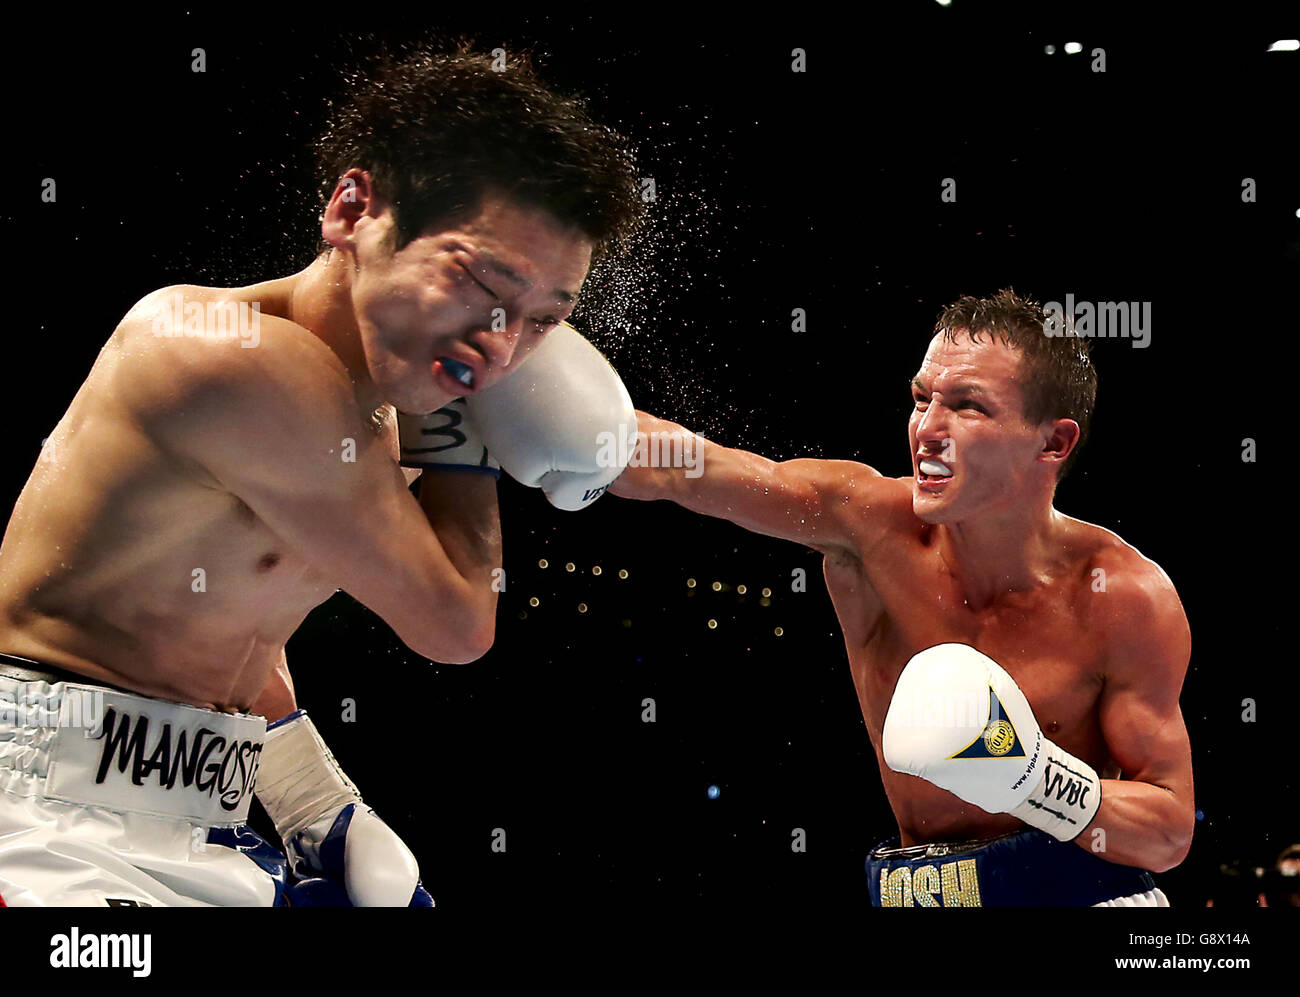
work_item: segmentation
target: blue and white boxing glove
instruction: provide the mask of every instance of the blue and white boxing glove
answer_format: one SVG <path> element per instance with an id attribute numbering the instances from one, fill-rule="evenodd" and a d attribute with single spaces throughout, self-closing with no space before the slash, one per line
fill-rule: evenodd
<path id="1" fill-rule="evenodd" d="M 407 846 L 363 801 L 357 789 L 339 766 L 305 711 L 299 710 L 269 725 L 256 779 L 255 794 L 274 824 L 284 844 L 291 871 L 302 881 L 289 891 L 296 905 L 339 906 L 435 906 L 420 882 L 418 864 Z"/>

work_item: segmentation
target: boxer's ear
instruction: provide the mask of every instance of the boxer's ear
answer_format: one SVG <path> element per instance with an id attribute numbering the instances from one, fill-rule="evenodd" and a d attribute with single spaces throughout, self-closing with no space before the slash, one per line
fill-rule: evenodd
<path id="1" fill-rule="evenodd" d="M 1064 463 L 1078 443 L 1081 433 L 1078 423 L 1070 419 L 1057 419 L 1044 424 L 1044 444 L 1040 454 L 1041 459 L 1058 464 Z"/>
<path id="2" fill-rule="evenodd" d="M 322 238 L 332 246 L 341 249 L 350 244 L 357 224 L 361 218 L 368 216 L 374 218 L 382 214 L 386 207 L 386 203 L 376 190 L 372 177 L 367 171 L 354 168 L 347 171 L 339 180 L 322 216 Z"/>

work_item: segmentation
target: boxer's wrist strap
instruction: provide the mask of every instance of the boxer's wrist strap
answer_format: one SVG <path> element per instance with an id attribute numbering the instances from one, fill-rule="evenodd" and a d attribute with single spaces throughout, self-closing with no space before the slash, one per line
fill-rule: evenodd
<path id="1" fill-rule="evenodd" d="M 257 775 L 255 792 L 287 847 L 294 837 L 324 816 L 335 814 L 350 804 L 362 802 L 359 791 L 339 766 L 307 714 L 301 710 L 292 719 L 269 727 Z"/>
<path id="2" fill-rule="evenodd" d="M 1062 841 L 1068 842 L 1077 838 L 1094 818 L 1100 805 L 1102 792 L 1100 777 L 1090 766 L 1044 737 L 1041 754 L 1042 774 L 1034 791 L 1021 803 L 1010 811 L 1014 816 Z"/>
<path id="3" fill-rule="evenodd" d="M 445 407 L 427 415 L 415 415 L 397 412 L 401 466 L 406 467 L 480 472 L 500 476 L 500 465 L 489 453 L 467 412 L 464 399 L 455 399 Z"/>

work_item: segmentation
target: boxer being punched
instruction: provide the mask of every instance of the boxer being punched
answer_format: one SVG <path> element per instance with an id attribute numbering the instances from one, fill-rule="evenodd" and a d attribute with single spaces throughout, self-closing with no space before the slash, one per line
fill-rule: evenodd
<path id="1" fill-rule="evenodd" d="M 963 298 L 944 311 L 911 388 L 915 405 L 908 424 L 913 474 L 892 479 L 856 462 L 804 459 L 779 463 L 703 440 L 672 424 L 638 412 L 642 440 L 698 447 L 691 474 L 651 463 L 643 449 L 610 490 L 629 499 L 667 499 L 760 533 L 801 543 L 825 553 L 824 575 L 844 636 L 858 697 L 900 833 L 871 853 L 868 882 L 876 905 L 1168 905 L 1149 875 L 1180 864 L 1190 846 L 1194 817 L 1190 748 L 1178 701 L 1190 653 L 1189 627 L 1172 583 L 1161 568 L 1108 530 L 1062 514 L 1053 507 L 1054 489 L 1086 436 L 1097 385 L 1085 338 L 1045 335 L 1043 309 L 1005 290 L 991 299 Z"/>
<path id="2" fill-rule="evenodd" d="M 639 218 L 631 158 L 616 135 L 592 125 L 581 105 L 546 91 L 524 62 L 494 73 L 488 58 L 464 52 L 387 61 L 335 108 L 318 153 L 330 193 L 321 220 L 322 254 L 301 272 L 244 288 L 171 287 L 143 297 L 117 326 L 48 442 L 13 511 L 0 550 L 0 897 L 5 905 L 266 905 L 282 902 L 285 860 L 243 825 L 254 786 L 281 836 L 308 901 L 428 905 L 410 850 L 367 808 L 295 701 L 284 646 L 308 611 L 342 588 L 381 616 L 409 648 L 437 662 L 470 663 L 492 644 L 500 547 L 495 481 L 497 465 L 571 509 L 599 493 L 620 468 L 597 466 L 597 424 L 634 423 L 632 405 L 611 367 L 565 322 L 594 258 L 627 237 Z M 238 335 L 222 335 L 221 318 L 243 315 Z M 74 727 L 82 703 L 98 716 Z"/>

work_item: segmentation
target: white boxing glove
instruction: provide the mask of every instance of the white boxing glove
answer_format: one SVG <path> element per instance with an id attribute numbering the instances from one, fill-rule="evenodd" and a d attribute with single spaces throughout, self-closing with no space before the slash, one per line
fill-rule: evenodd
<path id="1" fill-rule="evenodd" d="M 353 906 L 432 906 L 419 881 L 418 863 L 408 847 L 363 801 L 353 782 L 344 774 L 305 711 L 300 710 L 269 726 L 256 778 L 255 791 L 285 845 L 286 854 L 294 874 L 304 880 L 318 875 L 341 881 Z"/>
<path id="2" fill-rule="evenodd" d="M 623 471 L 636 446 L 637 420 L 632 400 L 617 373 L 600 352 L 572 327 L 561 325 L 552 330 L 520 368 L 501 381 L 468 397 L 466 406 L 488 449 L 508 474 L 528 487 L 540 487 L 554 506 L 570 511 L 584 508 L 600 496 Z"/>
<path id="3" fill-rule="evenodd" d="M 893 770 L 918 776 L 991 813 L 1009 813 L 1065 842 L 1075 839 L 1093 819 L 1101 803 L 1101 779 L 1089 765 L 1045 738 L 1025 696 L 1013 679 L 996 662 L 967 644 L 952 643 L 933 646 L 913 656 L 900 675 L 886 716 L 881 745 L 886 764 Z"/>

